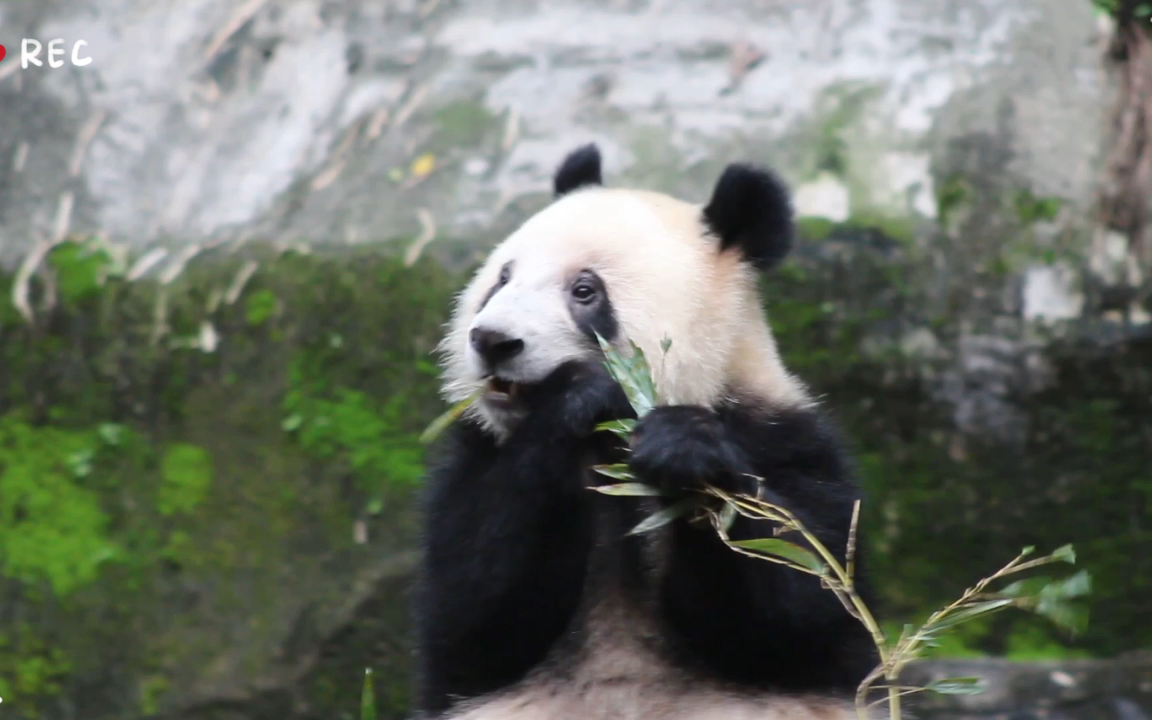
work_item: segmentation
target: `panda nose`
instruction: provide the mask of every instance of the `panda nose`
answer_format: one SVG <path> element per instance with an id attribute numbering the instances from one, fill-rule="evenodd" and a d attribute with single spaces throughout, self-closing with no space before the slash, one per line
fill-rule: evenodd
<path id="1" fill-rule="evenodd" d="M 477 328 L 470 330 L 470 341 L 473 348 L 486 363 L 493 366 L 510 359 L 522 352 L 524 348 L 524 342 L 519 339 L 513 338 L 500 331 Z"/>

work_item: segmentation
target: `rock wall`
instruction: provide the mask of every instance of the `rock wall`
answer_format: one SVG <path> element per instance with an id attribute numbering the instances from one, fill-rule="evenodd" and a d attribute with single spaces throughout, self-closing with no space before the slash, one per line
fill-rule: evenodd
<path id="1" fill-rule="evenodd" d="M 744 156 L 776 164 L 799 186 L 801 210 L 839 222 L 866 212 L 906 221 L 939 216 L 937 187 L 959 172 L 1087 207 L 1099 163 L 1110 91 L 1099 56 L 1102 36 L 1086 1 L 844 0 L 717 3 L 704 0 L 513 2 L 417 0 L 182 0 L 178 2 L 61 0 L 52 3 L 10 2 L 0 12 L 0 40 L 13 50 L 1 73 L 5 118 L 0 144 L 7 161 L 0 226 L 10 260 L 40 235 L 100 231 L 133 247 L 213 242 L 233 233 L 293 242 L 344 244 L 419 234 L 425 208 L 439 235 L 491 238 L 519 216 L 517 203 L 546 193 L 548 173 L 564 150 L 591 139 L 602 144 L 613 181 L 641 183 L 698 197 L 723 162 Z M 16 49 L 22 37 L 86 41 L 90 65 L 19 69 Z"/>

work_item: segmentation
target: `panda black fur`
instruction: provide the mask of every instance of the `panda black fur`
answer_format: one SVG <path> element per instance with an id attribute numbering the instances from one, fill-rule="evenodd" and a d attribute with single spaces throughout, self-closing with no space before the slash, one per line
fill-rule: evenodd
<path id="1" fill-rule="evenodd" d="M 777 264 L 789 252 L 794 224 L 788 190 L 772 172 L 743 164 L 728 166 L 703 208 L 654 193 L 602 188 L 600 154 L 591 144 L 569 154 L 553 177 L 557 200 L 497 247 L 460 298 L 444 344 L 446 397 L 456 402 L 486 385 L 487 393 L 449 432 L 431 469 L 426 492 L 422 562 L 414 596 L 417 657 L 416 716 L 465 720 L 760 720 L 848 717 L 855 688 L 878 661 L 867 632 L 813 576 L 733 552 L 711 530 L 678 520 L 651 534 L 626 537 L 626 532 L 667 499 L 602 496 L 587 486 L 612 481 L 589 470 L 593 464 L 627 462 L 640 479 L 675 496 L 705 481 L 787 506 L 842 559 L 857 491 L 841 440 L 800 384 L 783 366 L 757 296 L 756 274 Z M 635 417 L 622 390 L 603 369 L 595 333 L 624 348 L 631 339 L 650 358 L 661 404 L 637 424 L 631 455 L 609 433 L 592 431 L 604 419 Z M 768 523 L 740 518 L 729 532 L 734 540 L 773 535 Z M 659 343 L 672 340 L 665 357 Z"/>

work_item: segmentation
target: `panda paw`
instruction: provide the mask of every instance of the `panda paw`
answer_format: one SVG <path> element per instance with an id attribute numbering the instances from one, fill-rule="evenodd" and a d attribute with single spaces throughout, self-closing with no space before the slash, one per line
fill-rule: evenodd
<path id="1" fill-rule="evenodd" d="M 600 361 L 571 361 L 557 368 L 535 391 L 533 402 L 536 410 L 527 418 L 528 423 L 538 422 L 540 427 L 559 427 L 567 434 L 578 437 L 587 437 L 593 433 L 597 424 L 616 419 L 635 418 L 635 413 L 619 383 L 614 380 Z"/>
<path id="2" fill-rule="evenodd" d="M 673 496 L 711 484 L 730 491 L 736 490 L 751 470 L 742 450 L 731 441 L 721 420 L 712 409 L 695 406 L 663 406 L 654 409 L 637 424 L 633 438 L 630 468 L 639 478 Z"/>

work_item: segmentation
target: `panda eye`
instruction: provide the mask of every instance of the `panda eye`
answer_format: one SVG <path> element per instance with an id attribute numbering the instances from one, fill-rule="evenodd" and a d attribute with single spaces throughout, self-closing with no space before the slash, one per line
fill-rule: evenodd
<path id="1" fill-rule="evenodd" d="M 572 294 L 577 301 L 584 303 L 590 302 L 595 296 L 596 290 L 591 284 L 585 283 L 580 283 L 573 287 Z"/>

